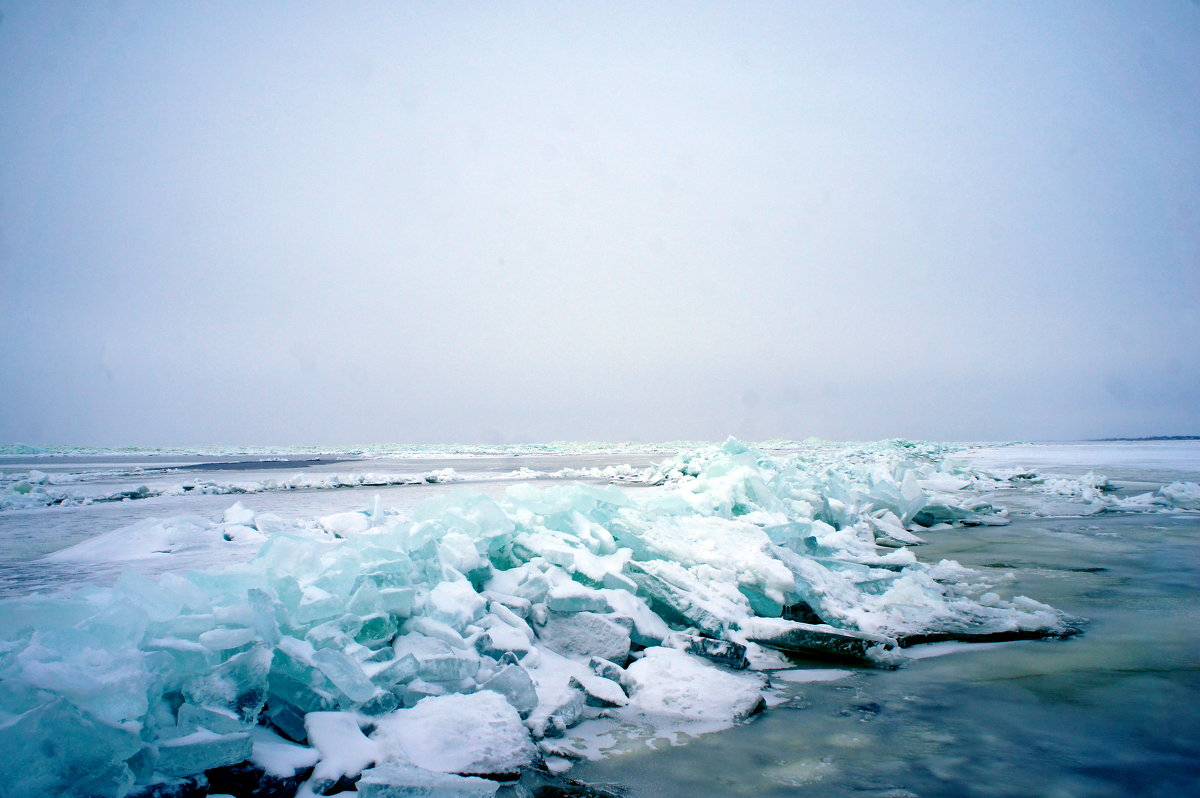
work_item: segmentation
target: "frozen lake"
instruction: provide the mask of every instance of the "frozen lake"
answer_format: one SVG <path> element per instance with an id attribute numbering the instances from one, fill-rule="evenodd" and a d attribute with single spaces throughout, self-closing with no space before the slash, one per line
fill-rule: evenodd
<path id="1" fill-rule="evenodd" d="M 588 722 L 570 732 L 607 758 L 577 763 L 569 775 L 584 782 L 617 784 L 631 796 L 920 796 L 1108 796 L 1189 794 L 1200 781 L 1200 723 L 1191 709 L 1200 681 L 1200 512 L 1124 511 L 1118 501 L 1200 476 L 1200 442 L 1168 441 L 1024 445 L 974 448 L 950 455 L 978 470 L 1017 477 L 980 491 L 981 498 L 1007 511 L 1008 525 L 921 529 L 926 544 L 912 549 L 924 563 L 948 557 L 994 578 L 1004 595 L 1026 595 L 1089 621 L 1085 634 L 1068 639 L 917 647 L 905 668 L 883 670 L 824 660 L 792 660 L 795 669 L 772 673 L 767 712 L 725 731 L 696 738 L 596 736 Z M 256 456 L 98 455 L 53 458 L 16 456 L 0 458 L 0 484 L 11 490 L 34 469 L 46 476 L 40 485 L 70 493 L 66 502 L 0 511 L 0 590 L 11 597 L 87 584 L 110 585 L 126 567 L 147 574 L 227 565 L 251 558 L 258 545 L 214 545 L 155 560 L 61 562 L 41 557 L 146 520 L 189 515 L 216 522 L 235 501 L 289 522 L 371 507 L 376 500 L 407 519 L 422 502 L 463 488 L 499 499 L 514 485 L 546 486 L 575 480 L 605 486 L 617 478 L 624 490 L 648 496 L 664 489 L 629 480 L 664 458 L 662 452 L 404 457 L 287 455 L 268 460 Z M 147 498 L 83 502 L 145 487 Z M 201 486 L 250 492 L 205 493 Z M 1034 482 L 1019 476 L 1027 471 L 1042 475 Z"/>

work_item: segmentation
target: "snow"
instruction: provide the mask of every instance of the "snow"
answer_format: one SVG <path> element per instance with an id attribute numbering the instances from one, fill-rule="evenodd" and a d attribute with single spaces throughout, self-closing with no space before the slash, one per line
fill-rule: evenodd
<path id="1" fill-rule="evenodd" d="M 345 537 L 364 532 L 371 527 L 370 519 L 361 512 L 344 512 L 324 516 L 318 519 L 318 524 L 329 533 L 338 537 Z"/>
<path id="2" fill-rule="evenodd" d="M 345 712 L 310 712 L 305 717 L 305 725 L 311 745 L 316 748 L 319 758 L 309 784 L 322 793 L 343 777 L 355 777 L 380 758 L 379 744 L 362 734 L 356 714 Z"/>
<path id="3" fill-rule="evenodd" d="M 148 519 L 130 527 L 99 535 L 69 548 L 47 555 L 46 559 L 55 562 L 75 562 L 82 563 L 95 561 L 135 560 L 151 558 L 160 559 L 199 549 L 217 549 L 226 547 L 230 542 L 224 536 L 222 528 L 203 518 L 182 516 L 164 520 Z"/>
<path id="4" fill-rule="evenodd" d="M 1171 506 L 1182 509 L 1193 510 L 1200 510 L 1200 485 L 1194 482 L 1182 482 L 1178 481 L 1159 489 L 1158 495 L 1167 500 Z"/>
<path id="5" fill-rule="evenodd" d="M 316 749 L 291 742 L 261 726 L 255 726 L 250 734 L 252 743 L 251 762 L 269 775 L 277 777 L 290 777 L 303 770 L 316 765 L 320 758 L 320 752 Z"/>
<path id="6" fill-rule="evenodd" d="M 223 512 L 223 523 L 247 526 L 254 524 L 255 512 L 242 504 L 239 500 Z"/>
<path id="7" fill-rule="evenodd" d="M 535 761 L 537 752 L 515 708 L 500 694 L 487 690 L 469 695 L 448 695 L 425 698 L 409 709 L 397 710 L 379 719 L 371 740 L 377 744 L 384 763 L 414 765 L 432 771 L 466 774 L 512 774 Z"/>
<path id="8" fill-rule="evenodd" d="M 564 655 L 587 659 L 595 657 L 611 660 L 623 660 L 628 656 L 631 643 L 630 630 L 633 622 L 623 623 L 620 617 L 613 618 L 592 612 L 579 612 L 566 614 L 553 614 L 540 628 L 540 634 L 550 649 Z"/>
<path id="9" fill-rule="evenodd" d="M 761 674 L 730 672 L 717 667 L 702 659 L 674 649 L 655 647 L 645 651 L 642 657 L 627 668 L 627 677 L 631 692 L 627 710 L 650 716 L 661 715 L 680 720 L 731 723 L 746 718 L 761 708 L 765 679 Z"/>

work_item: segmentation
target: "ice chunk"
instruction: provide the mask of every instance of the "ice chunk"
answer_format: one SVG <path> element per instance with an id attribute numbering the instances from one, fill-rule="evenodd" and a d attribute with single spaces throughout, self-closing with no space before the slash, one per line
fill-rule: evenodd
<path id="1" fill-rule="evenodd" d="M 1186 482 L 1178 481 L 1159 489 L 1158 493 L 1172 503 L 1177 509 L 1200 510 L 1200 484 L 1193 482 Z"/>
<path id="2" fill-rule="evenodd" d="M 285 534 L 289 527 L 287 523 L 276 514 L 259 512 L 255 514 L 253 523 L 256 529 L 260 532 L 269 537 L 279 534 Z"/>
<path id="3" fill-rule="evenodd" d="M 233 712 L 224 708 L 216 708 L 202 707 L 186 702 L 180 706 L 177 716 L 177 724 L 181 734 L 187 734 L 202 729 L 206 729 L 220 734 L 235 733 L 246 730 L 240 718 Z"/>
<path id="4" fill-rule="evenodd" d="M 258 530 L 253 527 L 239 524 L 225 524 L 222 533 L 223 540 L 239 543 L 246 543 L 261 542 L 265 540 L 264 535 Z"/>
<path id="5" fill-rule="evenodd" d="M 538 705 L 538 697 L 535 686 L 527 671 L 515 664 L 507 664 L 495 674 L 480 685 L 480 690 L 491 690 L 505 697 L 523 719 L 527 717 Z"/>
<path id="6" fill-rule="evenodd" d="M 537 632 L 543 643 L 552 650 L 565 655 L 587 658 L 596 657 L 621 662 L 628 658 L 631 643 L 630 630 L 632 623 L 627 619 L 588 612 L 578 612 L 566 614 L 551 614 L 546 623 Z"/>
<path id="7" fill-rule="evenodd" d="M 585 710 L 587 694 L 580 688 L 571 684 L 575 677 L 568 681 L 568 689 L 560 695 L 562 700 L 545 713 L 540 707 L 536 715 L 530 718 L 530 726 L 536 736 L 547 737 L 562 737 L 566 730 L 578 724 L 583 718 Z"/>
<path id="8" fill-rule="evenodd" d="M 374 613 L 362 617 L 359 630 L 354 636 L 355 641 L 367 647 L 374 648 L 384 645 L 391 641 L 398 629 L 396 622 L 391 613 Z"/>
<path id="9" fill-rule="evenodd" d="M 741 586 L 752 588 L 774 602 L 781 604 L 794 587 L 794 576 L 787 568 L 770 554 L 771 539 L 761 528 L 753 524 L 716 517 L 665 518 L 655 523 L 643 536 L 643 540 L 654 554 L 684 566 L 706 565 L 721 572 L 725 578 Z"/>
<path id="10" fill-rule="evenodd" d="M 292 621 L 299 624 L 307 624 L 341 615 L 343 608 L 343 601 L 329 592 L 315 585 L 307 585 L 302 590 L 299 602 L 292 614 Z"/>
<path id="11" fill-rule="evenodd" d="M 927 528 L 942 523 L 970 525 L 1000 525 L 1007 524 L 1009 520 L 994 514 L 994 510 L 988 505 L 981 505 L 975 508 L 943 503 L 929 503 L 913 516 L 913 522 Z"/>
<path id="12" fill-rule="evenodd" d="M 618 683 L 598 676 L 584 675 L 571 676 L 570 686 L 580 690 L 586 695 L 585 702 L 588 706 L 599 707 L 614 707 L 625 706 L 628 702 L 628 698 Z"/>
<path id="13" fill-rule="evenodd" d="M 355 715 L 347 712 L 312 712 L 304 718 L 310 744 L 318 750 L 320 759 L 308 783 L 315 792 L 324 793 L 343 777 L 355 777 L 380 758 L 379 745 L 362 733 Z"/>
<path id="14" fill-rule="evenodd" d="M 190 679 L 184 686 L 183 691 L 186 698 L 195 705 L 227 710 L 246 725 L 254 725 L 266 699 L 268 684 L 267 678 L 272 662 L 272 651 L 264 645 L 259 644 L 247 651 L 235 655 L 210 673 Z"/>
<path id="15" fill-rule="evenodd" d="M 169 776 L 182 776 L 200 773 L 209 769 L 235 764 L 250 758 L 253 749 L 249 733 L 218 734 L 202 729 L 187 735 L 159 742 L 159 756 L 155 766 L 157 771 Z"/>
<path id="16" fill-rule="evenodd" d="M 459 631 L 480 617 L 487 601 L 475 591 L 470 582 L 463 580 L 443 581 L 430 591 L 428 599 L 428 611 L 431 618 L 446 624 Z"/>
<path id="17" fill-rule="evenodd" d="M 259 588 L 252 588 L 247 591 L 247 601 L 252 614 L 252 625 L 259 639 L 268 645 L 273 646 L 277 644 L 281 636 L 279 625 L 277 618 L 277 604 L 270 594 Z"/>
<path id="18" fill-rule="evenodd" d="M 410 709 L 398 710 L 379 719 L 372 739 L 378 743 L 385 763 L 413 764 L 426 769 L 448 773 L 491 775 L 514 773 L 536 761 L 537 751 L 515 708 L 500 694 L 489 690 L 469 695 L 447 695 L 423 699 Z"/>
<path id="19" fill-rule="evenodd" d="M 875 662 L 878 652 L 896 647 L 895 641 L 882 635 L 838 629 L 828 625 L 809 624 L 781 619 L 766 619 L 758 618 L 747 623 L 742 631 L 747 640 L 786 652 L 805 655 L 820 655 Z"/>
<path id="20" fill-rule="evenodd" d="M 411 654 L 407 653 L 384 662 L 364 664 L 364 671 L 373 683 L 382 687 L 390 687 L 414 679 L 420 670 L 420 666 L 416 658 Z"/>
<path id="21" fill-rule="evenodd" d="M 351 636 L 358 633 L 362 625 L 362 619 L 352 615 L 345 615 L 340 618 L 325 622 L 312 627 L 305 635 L 305 640 L 313 645 L 314 649 L 329 648 L 345 648 L 351 645 Z"/>
<path id="22" fill-rule="evenodd" d="M 464 693 L 471 692 L 476 686 L 473 680 L 442 681 L 434 682 L 427 681 L 417 678 L 406 683 L 401 694 L 403 706 L 411 707 L 426 698 L 454 693 Z"/>
<path id="23" fill-rule="evenodd" d="M 437 547 L 438 557 L 444 565 L 460 573 L 467 573 L 486 568 L 490 565 L 487 560 L 481 553 L 477 544 L 478 537 L 473 537 L 458 531 L 448 531 L 438 542 Z"/>
<path id="24" fill-rule="evenodd" d="M 377 689 L 375 695 L 368 701 L 358 706 L 359 710 L 365 715 L 374 716 L 388 713 L 402 706 L 404 702 L 393 692 L 385 689 Z"/>
<path id="25" fill-rule="evenodd" d="M 371 522 L 369 517 L 359 512 L 344 512 L 323 516 L 317 520 L 322 528 L 334 536 L 344 538 L 365 532 L 370 528 Z"/>
<path id="26" fill-rule="evenodd" d="M 733 669 L 742 670 L 749 666 L 746 654 L 746 647 L 736 642 L 703 637 L 680 632 L 676 632 L 664 639 L 664 645 L 696 655 Z"/>
<path id="27" fill-rule="evenodd" d="M 905 545 L 920 545 L 926 543 L 923 539 L 908 531 L 898 517 L 889 510 L 884 510 L 867 517 L 867 521 L 874 530 L 876 542 L 882 545 L 894 546 Z"/>
<path id="28" fill-rule="evenodd" d="M 481 635 L 477 640 L 477 647 L 481 654 L 498 660 L 504 653 L 511 652 L 519 659 L 527 655 L 532 648 L 532 642 L 528 634 L 521 629 L 503 624 L 496 624 Z"/>
<path id="29" fill-rule="evenodd" d="M 497 782 L 475 777 L 467 777 L 431 771 L 407 765 L 385 764 L 365 771 L 357 784 L 358 795 L 362 798 L 407 798 L 422 797 L 453 798 L 494 798 L 500 786 Z"/>
<path id="30" fill-rule="evenodd" d="M 184 603 L 176 588 L 177 580 L 173 580 L 176 584 L 165 584 L 150 579 L 134 571 L 127 570 L 122 573 L 114 587 L 114 593 L 129 600 L 145 613 L 150 620 L 157 623 L 167 622 L 176 617 L 182 611 Z"/>
<path id="31" fill-rule="evenodd" d="M 751 613 L 748 603 L 732 583 L 720 583 L 715 580 L 703 582 L 687 569 L 675 563 L 661 560 L 643 562 L 630 562 L 627 567 L 629 577 L 638 584 L 639 591 L 647 597 L 650 607 L 668 622 L 683 627 L 694 626 L 717 637 L 723 637 L 726 630 Z"/>
<path id="32" fill-rule="evenodd" d="M 397 616 L 404 617 L 411 615 L 415 597 L 415 592 L 412 588 L 391 587 L 379 589 L 381 608 Z"/>
<path id="33" fill-rule="evenodd" d="M 360 704 L 370 700 L 376 692 L 376 687 L 365 674 L 360 664 L 343 652 L 332 649 L 321 649 L 314 653 L 312 659 L 317 668 L 351 701 Z"/>
<path id="34" fill-rule="evenodd" d="M 598 676 L 618 683 L 624 685 L 625 675 L 625 670 L 611 661 L 597 657 L 593 657 L 589 663 L 589 669 Z"/>
<path id="35" fill-rule="evenodd" d="M 316 765 L 320 757 L 318 750 L 307 746 L 298 745 L 282 738 L 261 726 L 251 729 L 252 750 L 251 761 L 268 775 L 278 778 L 290 777 L 301 771 Z"/>
<path id="36" fill-rule="evenodd" d="M 153 680 L 144 655 L 139 651 L 109 644 L 105 638 L 92 632 L 54 629 L 43 629 L 33 634 L 28 645 L 15 658 L 20 679 L 29 685 L 65 697 L 101 722 L 115 726 L 137 721 L 149 710 L 148 693 Z"/>
<path id="37" fill-rule="evenodd" d="M 269 722 L 270 726 L 277 730 L 290 739 L 301 741 L 306 740 L 306 731 L 304 725 L 304 712 L 285 700 L 277 700 L 272 692 L 272 700 L 266 707 L 263 715 Z"/>
<path id="38" fill-rule="evenodd" d="M 410 654 L 417 661 L 419 678 L 430 681 L 453 681 L 473 678 L 479 668 L 479 657 L 474 651 L 453 647 L 442 640 L 417 633 L 411 633 L 397 638 L 393 647 L 398 659 Z"/>
<path id="39" fill-rule="evenodd" d="M 239 500 L 223 512 L 223 523 L 230 524 L 249 526 L 254 524 L 255 518 L 255 512 L 242 504 Z"/>
<path id="40" fill-rule="evenodd" d="M 3 784 L 0 789 L 7 796 L 95 796 L 99 798 L 122 798 L 134 783 L 134 775 L 122 759 L 137 751 L 136 740 L 114 741 L 114 736 L 124 734 L 99 725 L 86 718 L 65 701 L 59 699 L 37 707 L 0 724 L 0 770 L 3 774 Z"/>
<path id="41" fill-rule="evenodd" d="M 257 635 L 254 629 L 244 628 L 220 628 L 209 630 L 200 634 L 198 639 L 200 643 L 212 651 L 216 652 L 240 648 L 256 639 Z"/>
<path id="42" fill-rule="evenodd" d="M 670 632 L 670 628 L 661 617 L 654 613 L 644 600 L 631 592 L 607 588 L 604 592 L 606 599 L 613 608 L 615 615 L 632 619 L 633 625 L 631 636 L 634 643 L 643 646 L 658 645 Z"/>
<path id="43" fill-rule="evenodd" d="M 409 633 L 417 633 L 443 641 L 453 648 L 458 649 L 464 649 L 469 647 L 467 642 L 460 633 L 450 626 L 446 624 L 428 617 L 414 617 L 405 623 L 405 631 Z"/>
<path id="44" fill-rule="evenodd" d="M 546 601 L 548 608 L 552 611 L 565 613 L 586 611 L 591 612 L 604 613 L 610 611 L 611 607 L 604 595 L 598 591 L 590 589 L 576 582 L 570 581 L 553 586 Z"/>
<path id="45" fill-rule="evenodd" d="M 642 658 L 632 663 L 626 671 L 630 692 L 629 709 L 648 715 L 663 715 L 691 721 L 706 721 L 729 723 L 743 719 L 761 710 L 764 704 L 761 692 L 765 685 L 765 678 L 755 673 L 735 673 L 721 669 L 699 658 L 674 649 L 655 647 L 646 650 Z"/>
<path id="46" fill-rule="evenodd" d="M 524 629 L 528 628 L 528 620 L 532 613 L 532 605 L 527 599 L 499 594 L 493 591 L 489 590 L 484 593 L 489 598 L 488 611 L 498 619 L 511 626 Z"/>

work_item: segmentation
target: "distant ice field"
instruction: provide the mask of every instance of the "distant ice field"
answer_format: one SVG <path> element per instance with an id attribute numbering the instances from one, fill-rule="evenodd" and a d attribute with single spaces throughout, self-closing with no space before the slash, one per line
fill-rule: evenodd
<path id="1" fill-rule="evenodd" d="M 1128 441 L 1019 444 L 993 447 L 977 446 L 956 456 L 985 469 L 1004 468 L 1032 468 L 1047 474 L 1079 474 L 1089 471 L 1101 472 L 1112 480 L 1157 482 L 1200 479 L 1200 441 L 1192 440 L 1172 441 Z"/>

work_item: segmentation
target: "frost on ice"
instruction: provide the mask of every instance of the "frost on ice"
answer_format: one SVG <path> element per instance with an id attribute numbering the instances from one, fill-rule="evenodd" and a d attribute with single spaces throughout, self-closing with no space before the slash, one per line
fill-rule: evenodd
<path id="1" fill-rule="evenodd" d="M 578 724 L 597 719 L 634 729 L 686 725 L 702 732 L 739 722 L 762 709 L 765 678 L 754 670 L 773 650 L 894 667 L 915 642 L 1068 635 L 1077 627 L 1053 608 L 1023 596 L 1003 600 L 984 577 L 953 562 L 921 563 L 908 546 L 920 543 L 916 530 L 937 525 L 1004 523 L 1004 514 L 965 488 L 998 481 L 947 460 L 939 447 L 895 442 L 775 459 L 733 440 L 671 458 L 642 481 L 657 488 L 636 490 L 569 484 L 539 490 L 524 482 L 498 501 L 465 490 L 429 499 L 410 519 L 375 508 L 291 524 L 234 504 L 219 523 L 196 518 L 143 523 L 54 555 L 63 562 L 113 554 L 167 556 L 198 544 L 257 545 L 255 558 L 242 566 L 149 578 L 128 572 L 114 586 L 7 601 L 0 615 L 0 761 L 6 798 L 54 795 L 122 796 L 237 764 L 314 796 L 355 783 L 362 795 L 493 795 L 497 781 L 547 760 L 557 769 Z M 1195 485 L 1164 488 L 1162 499 L 1184 507 L 1197 502 Z"/>

